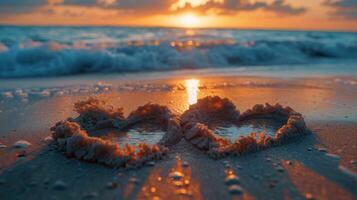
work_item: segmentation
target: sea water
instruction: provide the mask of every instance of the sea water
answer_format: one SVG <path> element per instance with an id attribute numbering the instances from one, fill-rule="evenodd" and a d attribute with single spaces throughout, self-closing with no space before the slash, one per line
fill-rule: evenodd
<path id="1" fill-rule="evenodd" d="M 305 68 L 312 70 L 317 66 L 327 63 L 353 63 L 345 67 L 330 67 L 338 72 L 351 70 L 351 66 L 356 63 L 357 53 L 357 33 L 341 32 L 282 31 L 276 30 L 206 29 L 160 28 L 99 27 L 36 27 L 0 26 L 0 78 L 56 76 L 95 73 L 119 73 L 165 71 L 188 69 L 225 69 L 230 68 L 246 70 L 253 69 L 257 66 L 265 66 L 259 70 L 268 71 L 277 67 L 287 70 L 294 69 L 294 66 L 309 66 Z"/>

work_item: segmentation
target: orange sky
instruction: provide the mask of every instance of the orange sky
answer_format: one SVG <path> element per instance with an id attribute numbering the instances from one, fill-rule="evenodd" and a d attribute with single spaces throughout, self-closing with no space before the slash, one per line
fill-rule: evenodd
<path id="1" fill-rule="evenodd" d="M 28 25 L 113 25 L 136 26 L 144 26 L 215 27 L 226 28 L 230 27 L 241 28 L 284 29 L 340 30 L 348 30 L 357 31 L 357 17 L 345 15 L 343 7 L 328 5 L 325 2 L 329 0 L 288 0 L 282 1 L 278 0 L 264 0 L 258 1 L 250 0 L 229 0 L 234 3 L 238 2 L 240 4 L 224 4 L 224 0 L 144 0 L 140 1 L 130 0 L 86 0 L 42 0 L 2 0 L 0 3 L 0 23 L 5 24 Z M 11 1 L 19 2 L 24 1 L 29 5 L 12 3 Z M 354 0 L 335 0 L 338 1 L 349 1 L 354 2 Z M 278 1 L 276 5 L 273 1 Z"/>

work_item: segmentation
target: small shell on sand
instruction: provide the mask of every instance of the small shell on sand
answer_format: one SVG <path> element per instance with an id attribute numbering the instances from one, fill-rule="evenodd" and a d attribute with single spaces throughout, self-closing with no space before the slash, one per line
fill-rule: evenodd
<path id="1" fill-rule="evenodd" d="M 131 177 L 129 180 L 129 182 L 137 184 L 135 183 L 139 183 L 139 180 L 135 177 Z"/>
<path id="2" fill-rule="evenodd" d="M 330 153 L 326 153 L 325 155 L 332 158 L 336 159 L 340 159 L 340 156 L 336 154 Z"/>
<path id="3" fill-rule="evenodd" d="M 291 165 L 293 164 L 293 162 L 289 160 L 288 161 L 287 159 L 286 164 Z"/>
<path id="4" fill-rule="evenodd" d="M 225 168 L 227 169 L 231 168 L 231 164 L 229 163 L 225 163 Z"/>
<path id="5" fill-rule="evenodd" d="M 53 137 L 52 136 L 48 136 L 43 139 L 43 141 L 47 143 L 49 143 L 53 141 Z"/>
<path id="6" fill-rule="evenodd" d="M 148 166 L 154 166 L 155 164 L 155 162 L 154 161 L 150 161 L 145 164 Z"/>
<path id="7" fill-rule="evenodd" d="M 175 172 L 171 172 L 169 175 L 169 177 L 175 180 L 179 180 L 183 178 L 184 175 L 182 175 L 184 174 L 178 171 L 173 171 Z"/>
<path id="8" fill-rule="evenodd" d="M 275 168 L 277 169 L 276 170 L 280 172 L 284 172 L 284 168 L 280 166 L 279 166 Z"/>
<path id="9" fill-rule="evenodd" d="M 186 161 L 185 160 L 182 164 L 182 167 L 186 168 L 189 167 L 189 163 Z"/>
<path id="10" fill-rule="evenodd" d="M 107 188 L 110 189 L 114 189 L 119 185 L 115 182 L 108 182 L 106 185 Z"/>
<path id="11" fill-rule="evenodd" d="M 56 190 L 65 190 L 67 188 L 67 184 L 64 182 L 60 180 L 59 180 L 55 182 L 53 186 L 53 189 Z"/>
<path id="12" fill-rule="evenodd" d="M 322 147 L 318 147 L 317 149 L 318 151 L 327 153 L 328 151 L 326 148 Z"/>
<path id="13" fill-rule="evenodd" d="M 238 195 L 242 194 L 243 190 L 242 190 L 241 186 L 237 185 L 230 185 L 228 189 L 230 193 L 234 195 Z"/>
<path id="14" fill-rule="evenodd" d="M 14 149 L 15 148 L 20 148 L 18 149 L 25 148 L 26 148 L 31 145 L 31 143 L 25 140 L 20 140 L 16 142 L 13 144 Z"/>
<path id="15" fill-rule="evenodd" d="M 3 148 L 7 148 L 7 146 L 1 143 L 0 144 L 0 149 Z"/>
<path id="16" fill-rule="evenodd" d="M 228 185 L 238 184 L 239 183 L 239 179 L 236 175 L 232 174 L 228 175 L 225 179 L 225 183 Z"/>

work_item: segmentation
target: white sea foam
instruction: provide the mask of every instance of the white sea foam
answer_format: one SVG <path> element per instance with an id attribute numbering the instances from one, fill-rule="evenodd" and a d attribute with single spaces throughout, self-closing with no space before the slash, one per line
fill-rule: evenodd
<path id="1" fill-rule="evenodd" d="M 201 68 L 209 68 L 257 65 L 310 63 L 325 59 L 346 58 L 357 58 L 357 37 L 355 33 L 320 33 L 298 32 L 282 32 L 262 31 L 258 33 L 253 31 L 223 30 L 197 30 L 192 34 L 180 29 L 148 29 L 139 34 L 135 34 L 137 29 L 114 28 L 92 29 L 51 28 L 47 29 L 35 28 L 37 31 L 14 27 L 0 33 L 0 77 L 49 76 L 90 73 L 131 72 Z M 96 33 L 94 38 L 83 38 L 83 32 Z M 115 31 L 125 33 L 120 35 L 114 34 Z"/>

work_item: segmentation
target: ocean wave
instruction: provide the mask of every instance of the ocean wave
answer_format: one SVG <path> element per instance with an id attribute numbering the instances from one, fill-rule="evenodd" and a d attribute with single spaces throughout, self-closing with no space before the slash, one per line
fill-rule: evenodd
<path id="1" fill-rule="evenodd" d="M 328 43 L 324 41 L 292 40 L 283 40 L 279 41 L 267 40 L 239 41 L 234 39 L 213 39 L 205 40 L 199 39 L 193 40 L 189 39 L 185 40 L 134 40 L 123 42 L 108 42 L 87 43 L 79 41 L 68 43 L 62 43 L 50 41 L 43 42 L 30 40 L 16 45 L 4 43 L 0 43 L 0 77 L 4 78 L 13 77 L 46 76 L 53 76 L 77 74 L 92 73 L 127 72 L 132 72 L 188 69 L 249 66 L 255 65 L 299 64 L 315 62 L 324 59 L 352 59 L 357 57 L 357 43 L 346 43 L 340 42 Z"/>

